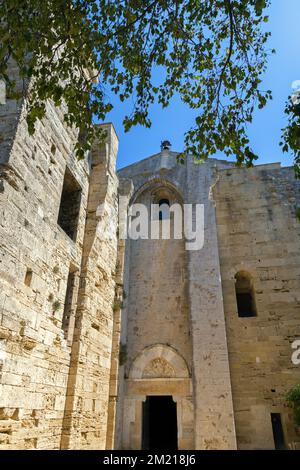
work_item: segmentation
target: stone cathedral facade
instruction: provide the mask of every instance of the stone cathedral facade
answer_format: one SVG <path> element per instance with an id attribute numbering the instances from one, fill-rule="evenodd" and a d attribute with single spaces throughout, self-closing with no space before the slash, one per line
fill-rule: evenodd
<path id="1" fill-rule="evenodd" d="M 214 159 L 198 166 L 190 156 L 183 165 L 177 163 L 176 155 L 167 144 L 159 153 L 116 172 L 118 139 L 111 123 L 103 125 L 107 133 L 106 143 L 96 143 L 85 160 L 77 161 L 73 151 L 78 134 L 63 123 L 61 111 L 48 103 L 46 117 L 38 124 L 34 136 L 28 135 L 23 104 L 9 100 L 0 110 L 0 286 L 0 449 L 255 449 L 298 448 L 300 440 L 300 429 L 293 423 L 293 413 L 286 403 L 286 394 L 300 379 L 300 365 L 292 363 L 293 344 L 300 336 L 300 225 L 294 213 L 300 204 L 299 181 L 294 180 L 293 169 L 274 164 L 259 165 L 251 169 L 237 168 L 230 162 Z M 135 202 L 149 207 L 162 202 L 167 205 L 201 204 L 204 208 L 204 244 L 201 250 L 187 250 L 185 239 L 122 239 L 118 222 Z"/>

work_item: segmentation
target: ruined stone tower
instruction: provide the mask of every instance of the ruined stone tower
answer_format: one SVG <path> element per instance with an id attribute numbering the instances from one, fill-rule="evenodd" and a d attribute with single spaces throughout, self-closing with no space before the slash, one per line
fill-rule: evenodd
<path id="1" fill-rule="evenodd" d="M 177 163 L 176 154 L 166 145 L 161 152 L 119 171 L 120 183 L 130 188 L 130 204 L 141 203 L 148 206 L 151 219 L 150 205 L 162 201 L 168 204 L 204 204 L 204 244 L 201 250 L 187 250 L 184 240 L 127 240 L 125 260 L 124 283 L 126 298 L 123 310 L 120 341 L 127 354 L 125 364 L 120 367 L 119 376 L 120 384 L 118 401 L 116 447 L 139 449 L 159 445 L 159 440 L 167 445 L 181 449 L 262 449 L 287 446 L 299 440 L 299 432 L 293 423 L 293 416 L 285 401 L 286 392 L 300 379 L 300 368 L 291 361 L 292 343 L 300 334 L 300 226 L 294 214 L 299 203 L 299 182 L 295 181 L 292 168 L 281 168 L 279 164 L 260 165 L 251 169 L 236 168 L 232 163 L 210 158 L 204 165 L 196 165 L 191 157 L 182 165 Z"/>
<path id="2" fill-rule="evenodd" d="M 117 190 L 118 184 L 115 167 L 118 142 L 113 126 L 109 124 L 104 126 L 107 131 L 107 142 L 95 145 L 87 159 L 78 162 L 74 156 L 74 145 L 78 134 L 63 123 L 61 110 L 48 103 L 46 117 L 38 125 L 33 137 L 28 134 L 23 103 L 8 100 L 6 105 L 1 106 L 0 195 L 0 242 L 1 246 L 0 269 L 0 366 L 1 370 L 0 389 L 0 447 L 7 449 L 105 448 L 107 423 L 113 312 L 117 250 Z M 105 236 L 112 222 L 115 227 L 114 236 Z"/>
<path id="3" fill-rule="evenodd" d="M 299 446 L 300 437 L 285 399 L 287 391 L 300 380 L 300 366 L 291 361 L 293 341 L 300 337 L 300 226 L 295 216 L 299 202 L 299 183 L 294 179 L 293 168 L 281 168 L 280 164 L 261 165 L 251 169 L 237 168 L 232 163 L 212 158 L 199 166 L 189 156 L 181 166 L 166 140 L 159 153 L 119 171 L 115 170 L 118 140 L 112 124 L 103 125 L 107 132 L 106 143 L 96 143 L 83 161 L 76 161 L 73 150 L 78 134 L 63 123 L 62 111 L 48 102 L 46 117 L 38 124 L 34 137 L 27 134 L 24 103 L 9 100 L 1 109 L 0 124 L 0 247 L 0 449 L 150 449 L 159 445 L 175 449 L 267 449 Z M 149 221 L 153 219 L 151 204 L 174 205 L 197 204 L 204 208 L 204 243 L 201 249 L 189 250 L 185 238 L 124 239 L 119 236 L 134 204 L 148 208 Z M 171 210 L 158 216 L 158 227 L 164 217 L 174 223 Z"/>

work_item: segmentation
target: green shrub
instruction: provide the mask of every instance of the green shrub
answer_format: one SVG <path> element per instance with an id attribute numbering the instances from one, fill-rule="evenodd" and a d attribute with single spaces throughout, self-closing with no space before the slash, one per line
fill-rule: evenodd
<path id="1" fill-rule="evenodd" d="M 288 405 L 294 410 L 294 420 L 296 425 L 300 427 L 300 384 L 297 384 L 290 390 L 286 397 Z"/>
<path id="2" fill-rule="evenodd" d="M 60 309 L 61 305 L 61 303 L 57 300 L 55 301 L 54 301 L 52 305 L 53 311 L 54 312 L 58 311 Z"/>

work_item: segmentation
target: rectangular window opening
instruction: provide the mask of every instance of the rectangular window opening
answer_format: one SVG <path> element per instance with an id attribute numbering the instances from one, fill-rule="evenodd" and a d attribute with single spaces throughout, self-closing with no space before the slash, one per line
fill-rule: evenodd
<path id="1" fill-rule="evenodd" d="M 282 425 L 281 414 L 279 413 L 271 413 L 271 418 L 273 435 L 275 448 L 277 450 L 282 450 L 286 449 L 284 438 L 283 426 Z"/>
<path id="2" fill-rule="evenodd" d="M 24 284 L 29 287 L 31 285 L 33 272 L 32 271 L 31 269 L 27 268 L 24 281 Z"/>
<path id="3" fill-rule="evenodd" d="M 243 318 L 244 317 L 254 317 L 256 316 L 256 312 L 253 303 L 253 297 L 251 293 L 249 292 L 236 292 L 237 305 L 238 309 L 238 316 Z"/>
<path id="4" fill-rule="evenodd" d="M 70 345 L 72 341 L 73 334 L 75 323 L 75 312 L 77 304 L 78 282 L 78 273 L 75 269 L 71 267 L 69 273 L 67 283 L 66 293 L 65 298 L 64 309 L 62 321 L 62 328 L 64 332 L 65 337 Z"/>
<path id="5" fill-rule="evenodd" d="M 80 186 L 68 168 L 66 168 L 63 185 L 58 218 L 58 224 L 73 241 L 77 240 L 76 239 L 81 198 L 81 191 L 82 191 Z"/>

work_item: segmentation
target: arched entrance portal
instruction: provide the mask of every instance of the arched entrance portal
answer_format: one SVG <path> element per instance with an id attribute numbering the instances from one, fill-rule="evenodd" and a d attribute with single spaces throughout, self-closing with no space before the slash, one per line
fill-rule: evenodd
<path id="1" fill-rule="evenodd" d="M 193 424 L 193 408 L 192 383 L 189 371 L 185 361 L 174 348 L 161 344 L 156 344 L 144 349 L 142 353 L 134 360 L 131 366 L 128 378 L 125 383 L 125 392 L 123 426 L 123 448 L 130 449 L 192 449 L 194 445 Z"/>

